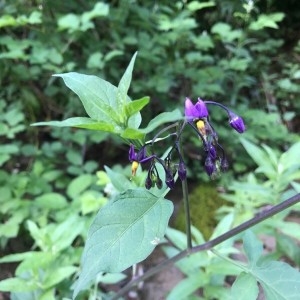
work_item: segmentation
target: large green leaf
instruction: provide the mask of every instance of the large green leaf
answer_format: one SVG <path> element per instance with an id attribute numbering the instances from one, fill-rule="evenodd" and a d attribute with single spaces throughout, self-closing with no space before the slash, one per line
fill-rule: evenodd
<path id="1" fill-rule="evenodd" d="M 110 83 L 98 77 L 91 75 L 87 75 L 74 72 L 69 72 L 71 73 L 57 74 L 53 75 L 53 76 L 62 78 L 67 86 L 74 92 L 78 95 L 88 115 L 94 120 L 108 122 L 108 123 L 112 122 L 116 124 L 120 122 L 120 118 L 118 114 L 118 107 L 116 98 L 117 88 Z"/>
<path id="2" fill-rule="evenodd" d="M 100 210 L 90 228 L 84 251 L 82 258 L 82 270 L 79 278 L 75 286 L 73 298 L 93 280 L 99 272 L 108 272 L 112 273 L 122 271 L 134 264 L 143 260 L 153 251 L 159 240 L 163 238 L 170 217 L 173 210 L 173 206 L 171 202 L 161 197 L 157 197 L 143 189 L 137 189 L 135 190 L 129 190 L 116 196 L 117 197 Z"/>

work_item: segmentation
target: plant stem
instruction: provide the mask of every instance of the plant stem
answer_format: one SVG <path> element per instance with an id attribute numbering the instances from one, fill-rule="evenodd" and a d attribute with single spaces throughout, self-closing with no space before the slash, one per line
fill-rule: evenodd
<path id="1" fill-rule="evenodd" d="M 232 229 L 216 238 L 202 244 L 194 247 L 189 250 L 184 250 L 180 252 L 176 255 L 171 258 L 164 261 L 158 265 L 152 268 L 144 274 L 136 279 L 131 281 L 118 292 L 111 300 L 117 300 L 134 286 L 161 271 L 171 266 L 172 264 L 189 255 L 192 253 L 196 253 L 201 251 L 208 250 L 236 235 L 274 215 L 300 202 L 300 192 L 294 196 L 269 209 L 258 214 L 256 216 Z"/>
<path id="2" fill-rule="evenodd" d="M 187 178 L 185 178 L 182 182 L 182 190 L 184 207 L 185 215 L 186 237 L 187 235 L 187 249 L 188 251 L 192 249 L 192 244 L 191 225 L 190 210 L 189 203 L 188 186 L 187 182 Z M 180 136 L 182 131 L 185 126 L 185 122 L 181 127 L 178 136 L 178 142 L 180 159 L 183 160 L 183 153 L 182 144 Z"/>
<path id="3" fill-rule="evenodd" d="M 189 205 L 188 190 L 187 179 L 186 179 L 182 181 L 183 200 L 184 205 L 185 217 L 186 232 L 187 240 L 187 251 L 190 251 L 192 248 L 192 242 L 191 227 L 190 210 Z"/>

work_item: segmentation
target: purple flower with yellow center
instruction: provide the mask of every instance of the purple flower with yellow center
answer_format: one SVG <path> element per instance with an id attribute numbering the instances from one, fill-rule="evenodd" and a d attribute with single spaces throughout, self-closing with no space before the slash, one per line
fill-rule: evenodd
<path id="1" fill-rule="evenodd" d="M 192 102 L 189 98 L 186 98 L 185 103 L 185 116 L 189 122 L 193 121 L 197 122 L 196 123 L 197 128 L 201 135 L 203 139 L 206 139 L 206 120 L 209 114 L 205 103 L 202 99 L 198 98 L 198 100 L 195 105 Z"/>
<path id="2" fill-rule="evenodd" d="M 185 117 L 189 120 L 197 120 L 208 117 L 208 111 L 205 102 L 199 98 L 195 105 L 192 102 L 189 98 L 186 98 L 185 103 Z"/>
<path id="3" fill-rule="evenodd" d="M 129 161 L 132 162 L 132 175 L 134 176 L 140 163 L 144 163 L 152 159 L 154 157 L 152 156 L 147 156 L 146 153 L 146 149 L 144 145 L 138 152 L 135 152 L 135 147 L 131 143 L 129 151 Z"/>

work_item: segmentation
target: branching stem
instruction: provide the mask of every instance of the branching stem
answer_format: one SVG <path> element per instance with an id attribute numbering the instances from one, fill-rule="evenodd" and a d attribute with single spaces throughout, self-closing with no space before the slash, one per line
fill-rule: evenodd
<path id="1" fill-rule="evenodd" d="M 145 280 L 150 277 L 169 267 L 173 264 L 185 257 L 189 256 L 190 254 L 211 249 L 217 245 L 242 232 L 248 229 L 270 217 L 300 202 L 300 192 L 294 196 L 269 209 L 258 214 L 256 216 L 232 229 L 216 238 L 206 242 L 200 245 L 182 251 L 173 257 L 164 261 L 158 265 L 152 268 L 141 276 L 131 281 L 118 292 L 111 300 L 116 300 L 129 291 L 140 282 Z"/>

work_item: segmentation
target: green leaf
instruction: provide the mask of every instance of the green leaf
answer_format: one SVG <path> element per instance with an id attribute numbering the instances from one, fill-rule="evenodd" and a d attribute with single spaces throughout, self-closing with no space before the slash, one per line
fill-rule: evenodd
<path id="1" fill-rule="evenodd" d="M 39 253 L 34 251 L 33 251 L 29 251 L 27 252 L 12 254 L 7 255 L 1 258 L 0 259 L 0 263 L 5 263 L 16 262 L 24 260 L 30 257 L 35 253 Z"/>
<path id="2" fill-rule="evenodd" d="M 256 277 L 259 282 L 262 286 L 267 300 L 298 300 L 300 293 L 300 272 L 283 262 L 272 261 L 270 263 L 258 268 L 253 269 L 251 273 Z"/>
<path id="3" fill-rule="evenodd" d="M 9 291 L 17 292 L 21 292 L 30 291 L 34 290 L 38 288 L 37 284 L 34 283 L 30 281 L 15 277 L 6 279 L 0 281 L 0 291 L 5 292 L 11 292 Z"/>
<path id="4" fill-rule="evenodd" d="M 249 231 L 244 237 L 244 248 L 250 262 L 249 266 L 243 268 L 246 272 L 250 274 L 260 283 L 263 288 L 266 300 L 298 300 L 300 293 L 300 272 L 283 262 L 272 261 L 264 263 L 260 256 L 262 252 L 262 245 L 255 237 L 253 233 Z M 260 265 L 259 262 L 263 262 Z"/>
<path id="5" fill-rule="evenodd" d="M 166 199 L 155 196 L 147 191 L 138 189 L 136 190 L 129 190 L 119 195 L 100 210 L 90 228 L 84 251 L 82 258 L 82 271 L 74 289 L 73 300 L 81 290 L 85 289 L 90 281 L 94 280 L 99 272 L 108 272 L 113 273 L 122 271 L 134 264 L 144 260 L 154 249 L 158 241 L 163 238 L 173 207 L 172 203 Z"/>
<path id="6" fill-rule="evenodd" d="M 191 2 L 187 4 L 187 8 L 191 11 L 195 11 L 203 9 L 209 7 L 215 6 L 217 4 L 213 1 L 202 2 L 200 4 L 199 1 L 191 1 Z"/>
<path id="7" fill-rule="evenodd" d="M 169 294 L 166 299 L 169 300 L 188 299 L 187 297 L 190 295 L 199 288 L 207 284 L 208 282 L 208 276 L 200 269 L 193 271 L 187 278 L 186 278 L 180 281 L 172 290 Z"/>
<path id="8" fill-rule="evenodd" d="M 250 29 L 255 30 L 260 30 L 266 27 L 271 28 L 277 29 L 279 28 L 277 24 L 277 22 L 278 22 L 282 21 L 285 15 L 283 14 L 285 13 L 278 12 L 280 13 L 276 13 L 270 14 L 269 15 L 263 14 L 259 15 L 258 20 L 251 23 L 249 27 Z"/>
<path id="9" fill-rule="evenodd" d="M 252 231 L 248 230 L 244 235 L 243 240 L 244 249 L 247 257 L 250 263 L 250 266 L 253 267 L 256 265 L 259 258 L 262 255 L 263 247 L 262 243 L 256 238 Z"/>
<path id="10" fill-rule="evenodd" d="M 146 134 L 151 132 L 159 126 L 165 123 L 179 121 L 177 120 L 182 120 L 183 118 L 181 111 L 178 109 L 176 109 L 171 112 L 165 112 L 160 114 L 150 121 L 146 128 L 142 129 L 141 130 Z"/>
<path id="11" fill-rule="evenodd" d="M 256 300 L 259 292 L 258 286 L 255 278 L 251 275 L 247 273 L 243 272 L 237 277 L 237 278 L 232 286 L 231 291 L 231 295 L 233 300 L 239 299 L 240 300 Z"/>
<path id="12" fill-rule="evenodd" d="M 104 167 L 105 171 L 110 180 L 112 184 L 117 190 L 119 192 L 124 192 L 129 189 L 132 188 L 133 188 L 133 184 L 126 176 L 119 172 L 117 172 L 106 166 Z"/>
<path id="13" fill-rule="evenodd" d="M 137 51 L 133 56 L 129 64 L 120 81 L 118 85 L 117 92 L 117 99 L 118 107 L 119 109 L 124 107 L 128 101 L 127 98 L 127 96 L 129 88 L 132 78 L 132 73 L 135 61 L 137 55 Z"/>
<path id="14" fill-rule="evenodd" d="M 122 132 L 121 137 L 125 139 L 133 139 L 131 140 L 138 139 L 143 140 L 145 136 L 145 132 L 144 134 L 143 130 L 130 128 L 127 128 Z"/>
<path id="15" fill-rule="evenodd" d="M 65 266 L 63 267 L 55 268 L 55 272 L 48 272 L 43 281 L 43 289 L 47 289 L 53 287 L 62 281 L 67 278 L 78 270 L 78 268 L 73 266 Z"/>
<path id="16" fill-rule="evenodd" d="M 45 209 L 51 209 L 55 210 L 63 208 L 67 206 L 67 202 L 65 197 L 60 194 L 56 193 L 47 193 L 34 199 L 34 205 L 37 205 L 35 206 Z"/>
<path id="17" fill-rule="evenodd" d="M 271 178 L 277 175 L 277 172 L 270 159 L 268 154 L 265 152 L 263 150 L 247 140 L 243 138 L 239 138 L 244 147 L 247 152 L 256 163 L 259 167 L 259 168 L 255 171 L 264 173 L 267 177 Z"/>
<path id="18" fill-rule="evenodd" d="M 149 97 L 143 97 L 143 98 L 136 100 L 132 101 L 128 103 L 124 106 L 125 110 L 126 116 L 129 117 L 133 115 L 138 112 L 149 103 L 150 99 Z"/>
<path id="19" fill-rule="evenodd" d="M 83 174 L 72 180 L 70 184 L 68 185 L 67 190 L 67 194 L 70 198 L 74 198 L 79 195 L 89 187 L 90 187 L 93 182 L 93 176 L 89 174 Z"/>
<path id="20" fill-rule="evenodd" d="M 101 121 L 115 124 L 120 122 L 120 117 L 118 114 L 118 108 L 116 96 L 117 90 L 115 86 L 108 82 L 98 77 L 91 75 L 87 75 L 74 72 L 69 72 L 71 73 L 57 74 L 53 75 L 53 76 L 62 78 L 67 86 L 74 92 L 78 95 L 86 111 L 90 118 L 97 121 Z"/>
<path id="21" fill-rule="evenodd" d="M 83 128 L 92 130 L 96 130 L 109 132 L 113 132 L 118 133 L 118 127 L 117 127 L 112 124 L 107 122 L 97 121 L 94 120 L 89 118 L 83 117 L 75 117 L 60 121 L 56 121 L 40 122 L 31 124 L 31 126 L 46 126 L 67 127 L 72 127 Z"/>

